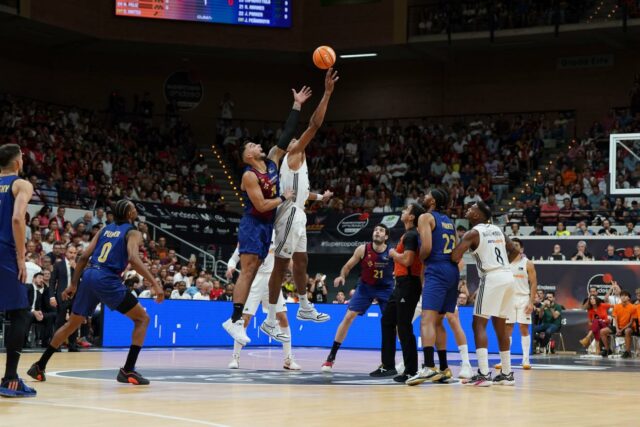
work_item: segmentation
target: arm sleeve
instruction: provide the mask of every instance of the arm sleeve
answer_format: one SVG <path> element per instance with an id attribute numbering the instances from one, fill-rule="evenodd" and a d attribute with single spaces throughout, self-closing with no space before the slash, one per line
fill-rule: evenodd
<path id="1" fill-rule="evenodd" d="M 297 127 L 300 115 L 300 111 L 294 108 L 291 111 L 288 117 L 283 131 L 279 139 L 277 144 L 278 148 L 286 151 Z"/>
<path id="2" fill-rule="evenodd" d="M 416 252 L 420 251 L 419 250 L 419 240 L 417 232 L 413 231 L 413 232 L 408 233 L 405 235 L 403 240 L 404 244 L 404 249 Z"/>
<path id="3" fill-rule="evenodd" d="M 235 250 L 228 261 L 228 267 L 233 268 L 235 269 L 240 259 L 239 254 L 239 249 L 237 246 Z"/>

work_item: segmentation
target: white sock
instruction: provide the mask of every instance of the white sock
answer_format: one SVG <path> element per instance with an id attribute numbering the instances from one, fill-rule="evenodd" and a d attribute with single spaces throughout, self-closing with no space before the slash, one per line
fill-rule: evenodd
<path id="1" fill-rule="evenodd" d="M 311 308 L 306 294 L 298 294 L 300 307 L 301 308 L 306 310 Z"/>
<path id="2" fill-rule="evenodd" d="M 463 367 L 465 365 L 470 365 L 470 362 L 468 352 L 468 345 L 462 345 L 458 347 L 460 354 Z"/>
<path id="3" fill-rule="evenodd" d="M 283 351 L 285 359 L 289 357 L 290 357 L 292 349 L 292 345 L 291 341 L 287 342 L 283 342 Z M 282 332 L 290 336 L 291 338 L 291 330 L 289 326 L 285 328 L 281 328 Z"/>
<path id="4" fill-rule="evenodd" d="M 510 344 L 509 348 L 511 348 L 512 344 L 512 336 L 509 337 Z"/>
<path id="5" fill-rule="evenodd" d="M 234 339 L 234 345 L 233 354 L 239 356 L 242 348 L 244 347 L 236 341 Z"/>
<path id="6" fill-rule="evenodd" d="M 522 362 L 524 366 L 524 364 L 529 364 L 530 347 L 531 345 L 530 336 L 521 336 L 521 341 L 523 354 L 523 358 Z"/>
<path id="7" fill-rule="evenodd" d="M 269 324 L 273 324 L 276 323 L 276 310 L 277 304 L 269 304 L 268 310 L 268 314 L 266 320 Z"/>
<path id="8" fill-rule="evenodd" d="M 488 375 L 489 371 L 488 354 L 488 349 L 486 348 L 480 348 L 476 349 L 476 354 L 478 361 L 478 366 L 479 370 L 482 375 Z"/>
<path id="9" fill-rule="evenodd" d="M 511 373 L 511 364 L 510 351 L 508 350 L 506 351 L 500 351 L 501 367 L 502 365 L 501 370 L 503 374 L 507 375 Z"/>

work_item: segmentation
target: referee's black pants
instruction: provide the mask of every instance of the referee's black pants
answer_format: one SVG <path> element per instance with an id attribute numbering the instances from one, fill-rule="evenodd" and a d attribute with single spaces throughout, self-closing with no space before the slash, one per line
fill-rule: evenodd
<path id="1" fill-rule="evenodd" d="M 383 366 L 387 369 L 395 369 L 396 329 L 401 345 L 406 374 L 412 375 L 417 373 L 418 367 L 418 358 L 416 338 L 413 332 L 412 322 L 416 307 L 422 292 L 420 278 L 416 276 L 403 276 L 396 278 L 396 285 L 383 313 L 381 321 L 382 335 L 382 346 L 381 353 Z"/>

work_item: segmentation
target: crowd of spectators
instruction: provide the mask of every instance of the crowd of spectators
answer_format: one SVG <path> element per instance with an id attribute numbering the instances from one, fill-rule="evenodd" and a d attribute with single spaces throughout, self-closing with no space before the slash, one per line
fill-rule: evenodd
<path id="1" fill-rule="evenodd" d="M 450 32 L 468 32 L 496 30 L 567 24 L 571 23 L 588 22 L 588 18 L 594 14 L 597 2 L 593 0 L 540 1 L 528 0 L 511 1 L 507 0 L 469 0 L 457 2 L 440 0 L 435 0 L 423 6 L 416 6 L 409 9 L 410 32 L 414 35 L 440 34 Z M 630 15 L 636 12 L 635 8 L 629 10 Z M 608 15 L 603 9 L 603 16 Z"/>
<path id="2" fill-rule="evenodd" d="M 121 198 L 164 204 L 223 210 L 225 205 L 215 180 L 208 171 L 204 159 L 196 154 L 196 147 L 190 127 L 176 114 L 167 114 L 162 125 L 154 126 L 153 104 L 147 95 L 134 98 L 131 108 L 127 108 L 125 99 L 116 93 L 112 93 L 106 113 L 60 106 L 0 93 L 0 144 L 17 143 L 22 147 L 25 159 L 24 172 L 35 188 L 32 201 L 54 206 L 61 205 L 92 209 L 109 206 L 111 201 Z"/>
<path id="3" fill-rule="evenodd" d="M 570 130 L 571 116 L 561 114 L 553 118 L 540 114 L 536 115 L 489 116 L 466 121 L 460 120 L 446 124 L 423 120 L 401 124 L 398 120 L 365 123 L 357 122 L 335 126 L 329 123 L 320 130 L 315 139 L 306 149 L 312 191 L 332 190 L 334 196 L 328 204 L 317 202 L 309 206 L 309 212 L 329 210 L 340 213 L 363 212 L 397 212 L 408 203 L 421 199 L 432 185 L 447 189 L 452 199 L 447 212 L 454 218 L 460 218 L 464 206 L 480 199 L 494 206 L 519 182 L 526 179 L 536 170 L 545 139 L 565 140 Z M 239 153 L 242 143 L 248 138 L 263 145 L 266 151 L 277 139 L 282 129 L 272 129 L 267 125 L 253 136 L 240 122 L 232 125 L 218 125 L 218 141 L 239 171 L 242 165 Z"/>
<path id="4" fill-rule="evenodd" d="M 537 226 L 531 235 L 547 235 L 542 226 L 556 226 L 555 235 L 562 236 L 571 233 L 565 228 L 576 226 L 571 234 L 580 235 L 616 235 L 620 234 L 637 235 L 635 228 L 640 218 L 640 196 L 625 197 L 608 195 L 606 179 L 609 173 L 608 160 L 608 134 L 613 133 L 628 133 L 637 132 L 640 127 L 640 116 L 632 115 L 629 109 L 611 110 L 604 120 L 593 124 L 584 138 L 572 141 L 567 150 L 559 153 L 552 162 L 535 176 L 531 184 L 527 184 L 508 212 L 508 223 L 516 230 L 522 225 Z M 628 146 L 636 155 L 626 150 L 618 150 L 616 186 L 621 189 L 637 189 L 640 194 L 640 162 L 637 157 L 640 153 L 640 141 L 628 141 Z M 623 225 L 627 228 L 622 233 L 613 227 L 614 224 Z"/>

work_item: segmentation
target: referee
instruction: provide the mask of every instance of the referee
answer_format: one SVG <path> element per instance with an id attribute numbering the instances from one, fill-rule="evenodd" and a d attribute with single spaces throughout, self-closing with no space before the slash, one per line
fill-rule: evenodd
<path id="1" fill-rule="evenodd" d="M 395 376 L 393 380 L 403 383 L 410 377 L 416 374 L 418 369 L 418 358 L 416 340 L 413 330 L 412 321 L 416 307 L 421 295 L 422 288 L 421 281 L 423 266 L 419 256 L 420 243 L 417 228 L 418 217 L 426 211 L 417 203 L 409 203 L 402 212 L 401 220 L 405 226 L 405 231 L 396 248 L 391 250 L 389 254 L 394 261 L 395 288 L 382 315 L 381 323 L 382 329 L 382 365 L 370 375 L 374 377 L 385 377 L 397 374 L 395 367 L 396 335 L 396 328 L 401 344 L 405 369 L 404 374 Z"/>

